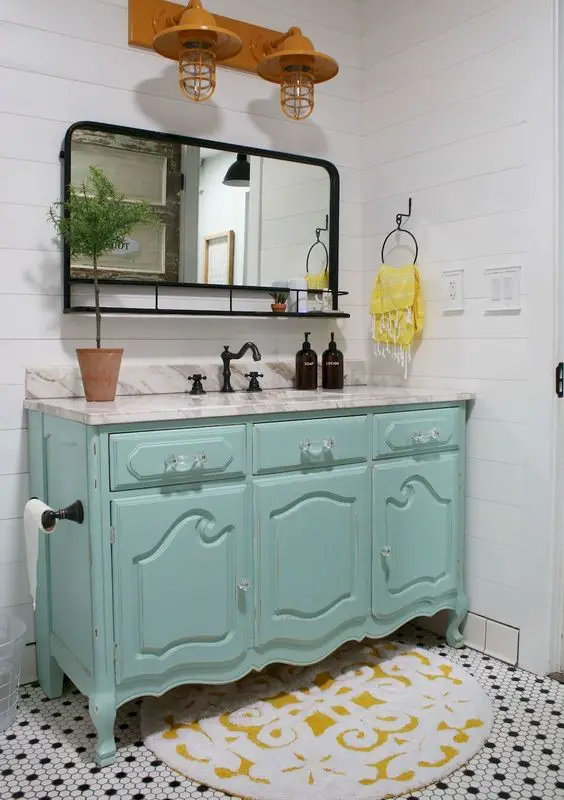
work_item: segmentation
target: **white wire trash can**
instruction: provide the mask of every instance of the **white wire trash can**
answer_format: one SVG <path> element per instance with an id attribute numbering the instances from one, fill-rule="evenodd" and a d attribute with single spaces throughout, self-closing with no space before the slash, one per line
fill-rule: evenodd
<path id="1" fill-rule="evenodd" d="M 19 687 L 21 674 L 23 651 L 25 644 L 26 625 L 16 617 L 0 614 L 0 733 L 8 729 L 15 721 L 17 705 L 19 696 Z"/>

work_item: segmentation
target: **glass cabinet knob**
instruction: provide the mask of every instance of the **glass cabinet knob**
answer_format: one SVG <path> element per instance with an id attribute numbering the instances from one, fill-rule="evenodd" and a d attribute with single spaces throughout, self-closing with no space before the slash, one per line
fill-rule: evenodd
<path id="1" fill-rule="evenodd" d="M 427 444 L 431 442 L 439 440 L 441 434 L 439 428 L 433 427 L 430 431 L 426 432 L 417 431 L 412 433 L 411 437 L 414 444 Z"/>
<path id="2" fill-rule="evenodd" d="M 200 452 L 188 458 L 182 456 L 178 456 L 174 454 L 169 455 L 166 460 L 166 464 L 168 468 L 176 472 L 187 472 L 195 468 L 203 468 L 207 459 L 205 452 Z"/>

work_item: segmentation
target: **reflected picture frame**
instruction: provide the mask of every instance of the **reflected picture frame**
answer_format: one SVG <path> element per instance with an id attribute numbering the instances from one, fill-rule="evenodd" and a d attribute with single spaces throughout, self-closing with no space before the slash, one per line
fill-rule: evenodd
<path id="1" fill-rule="evenodd" d="M 233 285 L 234 275 L 235 233 L 232 229 L 224 232 L 204 235 L 204 280 L 205 284 L 214 284 Z"/>

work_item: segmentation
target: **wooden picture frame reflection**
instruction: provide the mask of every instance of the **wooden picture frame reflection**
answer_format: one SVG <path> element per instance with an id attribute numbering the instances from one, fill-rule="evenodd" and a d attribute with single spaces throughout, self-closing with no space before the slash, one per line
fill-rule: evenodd
<path id="1" fill-rule="evenodd" d="M 224 232 L 212 234 L 204 236 L 204 283 L 211 284 L 232 285 L 234 278 L 235 233 L 232 229 Z"/>

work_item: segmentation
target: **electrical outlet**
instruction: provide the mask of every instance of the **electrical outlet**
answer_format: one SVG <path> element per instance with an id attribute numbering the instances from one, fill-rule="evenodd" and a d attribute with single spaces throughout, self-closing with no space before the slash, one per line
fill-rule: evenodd
<path id="1" fill-rule="evenodd" d="M 445 301 L 444 312 L 462 312 L 464 309 L 464 286 L 463 279 L 465 273 L 461 270 L 446 270 L 442 272 L 444 285 Z"/>

